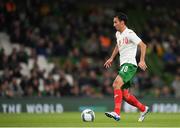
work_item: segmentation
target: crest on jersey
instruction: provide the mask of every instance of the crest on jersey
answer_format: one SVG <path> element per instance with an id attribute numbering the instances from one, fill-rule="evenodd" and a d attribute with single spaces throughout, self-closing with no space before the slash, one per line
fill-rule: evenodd
<path id="1" fill-rule="evenodd" d="M 128 42 L 129 42 L 127 37 L 124 37 L 123 39 L 118 42 L 122 45 L 124 44 L 128 44 Z"/>
<path id="2" fill-rule="evenodd" d="M 128 44 L 128 39 L 129 38 L 125 37 L 123 39 L 123 44 Z"/>

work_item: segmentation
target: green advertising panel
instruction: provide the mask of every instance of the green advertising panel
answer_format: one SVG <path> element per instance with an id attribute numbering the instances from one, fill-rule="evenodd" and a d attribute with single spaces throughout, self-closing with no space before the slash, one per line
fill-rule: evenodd
<path id="1" fill-rule="evenodd" d="M 113 98 L 109 97 L 105 98 L 99 98 L 101 99 L 93 98 L 19 98 L 13 99 L 1 98 L 0 101 L 0 112 L 3 113 L 19 113 L 23 112 L 30 113 L 61 113 L 65 111 L 81 111 L 87 108 L 93 109 L 94 111 L 101 112 L 109 111 L 113 109 Z M 166 99 L 140 99 L 140 101 L 141 101 L 147 105 L 150 106 L 152 112 L 175 112 L 180 112 L 180 100 L 178 99 L 173 99 L 170 98 Z M 122 107 L 122 111 L 129 112 L 137 112 L 138 110 L 125 102 L 124 102 Z"/>

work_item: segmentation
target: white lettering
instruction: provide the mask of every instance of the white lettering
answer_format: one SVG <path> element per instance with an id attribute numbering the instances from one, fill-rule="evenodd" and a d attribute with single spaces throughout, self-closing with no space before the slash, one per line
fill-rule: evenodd
<path id="1" fill-rule="evenodd" d="M 36 113 L 42 113 L 43 112 L 43 108 L 41 104 L 37 104 L 36 106 L 35 104 L 35 109 Z"/>
<path id="2" fill-rule="evenodd" d="M 8 108 L 7 104 L 3 104 L 2 103 L 3 113 L 7 113 L 7 106 Z"/>
<path id="3" fill-rule="evenodd" d="M 11 105 L 9 105 L 8 108 L 8 112 L 11 113 L 15 113 L 15 105 L 13 104 Z"/>
<path id="4" fill-rule="evenodd" d="M 58 113 L 62 113 L 63 111 L 63 106 L 60 104 L 29 104 L 27 105 L 26 106 L 27 112 L 30 113 L 53 113 L 57 112 Z"/>
<path id="5" fill-rule="evenodd" d="M 22 109 L 21 104 L 17 104 L 16 107 L 16 113 L 21 113 L 21 107 Z"/>
<path id="6" fill-rule="evenodd" d="M 50 105 L 50 112 L 53 113 L 57 110 L 55 110 L 55 105 L 51 104 Z"/>
<path id="7" fill-rule="evenodd" d="M 3 112 L 6 113 L 21 113 L 21 104 L 2 104 Z"/>
<path id="8" fill-rule="evenodd" d="M 34 105 L 28 104 L 27 103 L 26 108 L 27 112 L 30 113 L 34 113 Z"/>
<path id="9" fill-rule="evenodd" d="M 163 113 L 164 112 L 169 113 L 174 112 L 172 113 L 180 112 L 180 106 L 177 105 L 179 104 L 172 104 L 168 103 L 166 104 L 162 103 L 160 104 L 156 103 L 152 105 L 152 112 L 159 112 Z"/>
<path id="10" fill-rule="evenodd" d="M 137 112 L 137 108 L 125 102 L 124 103 L 124 112 L 128 112 L 126 113 L 133 112 Z"/>
<path id="11" fill-rule="evenodd" d="M 44 104 L 44 113 L 49 113 L 49 105 L 48 104 Z"/>
<path id="12" fill-rule="evenodd" d="M 156 112 L 155 113 L 159 111 L 159 105 L 157 104 L 153 104 L 152 107 L 152 112 Z"/>
<path id="13" fill-rule="evenodd" d="M 61 113 L 65 110 L 63 110 L 63 106 L 60 104 L 56 104 L 56 111 L 57 113 Z"/>

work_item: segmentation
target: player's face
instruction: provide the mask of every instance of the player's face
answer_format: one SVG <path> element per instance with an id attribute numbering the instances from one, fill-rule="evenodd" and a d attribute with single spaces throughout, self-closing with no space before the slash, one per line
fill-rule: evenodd
<path id="1" fill-rule="evenodd" d="M 123 25 L 123 21 L 120 21 L 118 17 L 114 17 L 113 22 L 115 24 L 113 24 L 116 30 L 119 31 L 120 31 Z"/>

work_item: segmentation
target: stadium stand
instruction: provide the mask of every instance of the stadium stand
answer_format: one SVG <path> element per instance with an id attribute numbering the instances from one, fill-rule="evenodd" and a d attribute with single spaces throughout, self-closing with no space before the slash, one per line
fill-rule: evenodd
<path id="1" fill-rule="evenodd" d="M 111 87 L 112 81 L 116 73 L 116 67 L 118 60 L 110 70 L 104 70 L 103 65 L 107 56 L 111 54 L 112 49 L 115 44 L 114 31 L 112 24 L 112 16 L 117 11 L 123 11 L 127 13 L 130 20 L 129 25 L 136 30 L 138 34 L 148 45 L 147 53 L 148 71 L 146 72 L 139 71 L 137 75 L 134 79 L 134 85 L 131 90 L 138 96 L 167 97 L 180 97 L 180 39 L 178 35 L 180 32 L 180 9 L 174 4 L 170 10 L 168 5 L 159 5 L 159 1 L 141 1 L 141 4 L 128 0 L 122 4 L 122 3 L 115 0 L 109 4 L 101 1 L 100 4 L 90 1 L 89 6 L 83 1 L 79 3 L 74 0 L 64 1 L 66 0 L 44 0 L 29 0 L 25 1 L 3 0 L 0 3 L 0 65 L 0 97 L 12 97 L 10 98 L 29 96 L 45 97 L 50 96 L 62 97 L 67 96 L 78 96 L 97 97 L 110 96 L 113 92 Z"/>

